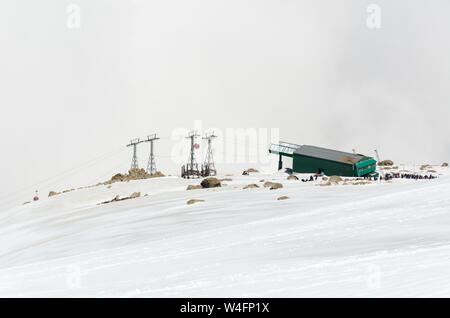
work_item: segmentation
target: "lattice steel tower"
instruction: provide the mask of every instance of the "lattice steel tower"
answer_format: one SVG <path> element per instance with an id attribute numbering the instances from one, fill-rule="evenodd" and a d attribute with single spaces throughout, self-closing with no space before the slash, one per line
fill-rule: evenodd
<path id="1" fill-rule="evenodd" d="M 135 138 L 130 141 L 130 144 L 127 145 L 127 147 L 133 146 L 133 156 L 131 164 L 131 169 L 138 169 L 139 167 L 138 168 L 137 150 L 137 146 L 138 144 L 144 142 L 139 139 L 140 138 Z"/>
<path id="2" fill-rule="evenodd" d="M 188 161 L 187 168 L 192 171 L 198 169 L 197 162 L 196 164 L 195 152 L 196 146 L 198 149 L 198 145 L 195 142 L 195 138 L 199 136 L 196 131 L 192 131 L 191 130 L 186 138 L 191 139 L 191 148 L 190 155 Z"/>
<path id="3" fill-rule="evenodd" d="M 154 155 L 154 142 L 155 140 L 159 140 L 160 138 L 155 135 L 157 134 L 147 135 L 147 140 L 144 141 L 146 142 L 150 142 L 150 154 L 147 167 L 147 172 L 153 175 L 156 173 L 156 165 Z"/>
<path id="4" fill-rule="evenodd" d="M 204 166 L 205 170 L 209 172 L 208 175 L 216 175 L 216 171 L 214 161 L 212 147 L 212 139 L 217 137 L 214 133 L 214 132 L 209 133 L 211 134 L 205 134 L 205 135 L 202 139 L 208 140 L 207 141 L 208 145 L 207 152 L 204 163 Z"/>
<path id="5" fill-rule="evenodd" d="M 196 161 L 195 154 L 195 149 L 199 148 L 199 144 L 195 143 L 195 138 L 199 136 L 196 131 L 191 131 L 186 138 L 191 139 L 191 146 L 190 153 L 187 164 L 182 166 L 181 169 L 181 176 L 184 178 L 190 178 L 201 177 L 201 173 L 198 169 L 198 165 Z"/>

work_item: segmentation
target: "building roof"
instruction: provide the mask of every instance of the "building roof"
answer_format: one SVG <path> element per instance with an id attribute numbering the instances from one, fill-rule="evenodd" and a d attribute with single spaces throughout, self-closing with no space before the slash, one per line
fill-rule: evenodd
<path id="1" fill-rule="evenodd" d="M 349 164 L 353 164 L 366 157 L 364 155 L 356 154 L 349 153 L 320 147 L 308 145 L 303 145 L 295 150 L 294 154 L 298 155 L 302 155 L 310 157 L 325 159 L 327 160 Z"/>
<path id="2" fill-rule="evenodd" d="M 273 153 L 280 154 L 292 157 L 292 154 L 301 146 L 296 144 L 285 142 L 280 141 L 278 144 L 271 144 L 270 149 L 269 147 L 269 152 Z"/>

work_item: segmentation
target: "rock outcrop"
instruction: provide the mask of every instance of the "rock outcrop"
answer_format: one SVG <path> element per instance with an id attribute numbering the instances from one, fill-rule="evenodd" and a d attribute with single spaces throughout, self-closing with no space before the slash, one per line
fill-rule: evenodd
<path id="1" fill-rule="evenodd" d="M 284 186 L 280 183 L 268 181 L 264 183 L 264 187 L 269 187 L 270 189 L 271 190 L 278 189 L 283 187 Z"/>
<path id="2" fill-rule="evenodd" d="M 243 189 L 255 188 L 259 188 L 260 187 L 256 184 L 249 184 L 245 186 L 244 185 Z"/>
<path id="3" fill-rule="evenodd" d="M 249 175 L 249 173 L 256 173 L 260 172 L 258 170 L 253 168 L 250 168 L 248 169 L 244 171 L 243 171 L 242 175 Z"/>
<path id="4" fill-rule="evenodd" d="M 141 192 L 135 192 L 133 193 L 127 198 L 132 199 L 137 198 L 141 196 Z"/>
<path id="5" fill-rule="evenodd" d="M 111 184 L 115 182 L 127 182 L 133 180 L 147 179 L 151 178 L 160 177 L 164 177 L 164 174 L 163 174 L 159 171 L 152 175 L 143 169 L 135 168 L 128 170 L 128 174 L 123 174 L 119 173 L 115 175 L 109 180 L 103 183 L 104 184 Z"/>
<path id="6" fill-rule="evenodd" d="M 200 202 L 204 202 L 204 200 L 198 199 L 192 199 L 188 200 L 186 204 L 189 205 Z"/>
<path id="7" fill-rule="evenodd" d="M 379 164 L 377 165 L 382 166 L 391 166 L 395 163 L 391 160 L 383 160 L 377 163 Z"/>
<path id="8" fill-rule="evenodd" d="M 221 183 L 217 178 L 213 177 L 207 177 L 209 178 L 205 178 L 201 183 L 201 186 L 204 188 L 208 188 L 221 187 Z"/>
<path id="9" fill-rule="evenodd" d="M 131 199 L 137 198 L 141 196 L 141 192 L 135 192 L 130 195 L 130 196 L 122 198 L 118 195 L 115 196 L 112 200 L 104 201 L 98 204 L 105 204 L 120 201 Z"/>

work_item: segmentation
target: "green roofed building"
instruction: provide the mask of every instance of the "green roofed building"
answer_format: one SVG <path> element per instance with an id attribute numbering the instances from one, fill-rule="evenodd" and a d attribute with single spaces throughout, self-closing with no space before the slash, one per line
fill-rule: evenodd
<path id="1" fill-rule="evenodd" d="M 300 173 L 323 173 L 326 175 L 351 176 L 355 177 L 371 175 L 377 175 L 376 171 L 376 161 L 371 157 L 363 155 L 344 152 L 310 145 L 299 145 L 285 142 L 270 145 L 269 153 L 279 154 L 279 169 L 282 169 L 282 156 L 291 157 L 293 161 L 292 171 Z"/>

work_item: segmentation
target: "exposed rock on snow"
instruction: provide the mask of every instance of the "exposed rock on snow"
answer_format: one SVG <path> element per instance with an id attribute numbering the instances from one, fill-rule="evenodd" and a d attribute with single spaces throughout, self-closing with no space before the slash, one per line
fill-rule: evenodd
<path id="1" fill-rule="evenodd" d="M 336 184 L 344 180 L 339 176 L 333 175 L 334 176 L 330 176 L 329 182 L 333 183 L 337 183 Z"/>
<path id="2" fill-rule="evenodd" d="M 137 198 L 141 196 L 141 192 L 136 192 L 132 193 L 130 197 L 129 196 L 130 199 Z"/>
<path id="3" fill-rule="evenodd" d="M 446 162 L 442 163 L 441 167 L 447 167 L 450 165 Z"/>
<path id="4" fill-rule="evenodd" d="M 278 189 L 283 187 L 284 186 L 280 183 L 274 182 L 267 182 L 263 185 L 266 187 L 270 187 L 270 190 Z"/>
<path id="5" fill-rule="evenodd" d="M 119 201 L 121 200 L 119 195 L 116 195 L 112 200 L 104 201 L 98 204 L 105 204 L 113 202 Z"/>
<path id="6" fill-rule="evenodd" d="M 119 173 L 115 175 L 109 180 L 105 182 L 99 184 L 111 184 L 117 182 L 127 182 L 133 180 L 145 179 L 159 177 L 164 177 L 164 174 L 163 174 L 159 171 L 152 175 L 143 169 L 134 168 L 129 170 L 128 174 L 123 174 Z"/>
<path id="7" fill-rule="evenodd" d="M 249 175 L 249 173 L 256 173 L 260 172 L 258 170 L 253 168 L 250 168 L 248 169 L 244 171 L 243 171 L 242 175 Z"/>
<path id="8" fill-rule="evenodd" d="M 192 190 L 199 189 L 203 189 L 202 185 L 188 185 L 186 190 Z"/>
<path id="9" fill-rule="evenodd" d="M 243 189 L 254 188 L 258 188 L 260 187 L 256 184 L 249 184 L 245 186 L 244 185 Z"/>
<path id="10" fill-rule="evenodd" d="M 285 200 L 290 198 L 287 196 L 280 196 L 282 197 L 278 197 L 277 200 Z"/>
<path id="11" fill-rule="evenodd" d="M 391 166 L 395 163 L 391 160 L 383 160 L 377 163 L 379 164 L 377 165 L 382 166 Z"/>
<path id="12" fill-rule="evenodd" d="M 198 199 L 192 199 L 188 200 L 186 204 L 188 205 L 192 205 L 192 204 L 200 202 L 204 202 L 204 200 Z"/>
<path id="13" fill-rule="evenodd" d="M 60 192 L 50 191 L 48 195 L 48 197 L 50 197 L 61 194 Z"/>
<path id="14" fill-rule="evenodd" d="M 299 178 L 297 176 L 293 175 L 289 175 L 287 178 L 287 180 L 299 180 Z"/>
<path id="15" fill-rule="evenodd" d="M 122 198 L 118 195 L 115 196 L 112 200 L 104 201 L 98 204 L 105 204 L 113 202 L 122 201 L 126 200 L 131 199 L 137 198 L 141 196 L 141 192 L 135 192 L 130 195 L 130 196 Z"/>
<path id="16" fill-rule="evenodd" d="M 213 177 L 207 177 L 209 178 L 205 178 L 201 183 L 201 186 L 204 188 L 210 188 L 217 187 L 221 187 L 221 183 L 217 178 Z"/>
<path id="17" fill-rule="evenodd" d="M 287 175 L 281 172 L 233 177 L 233 186 L 186 193 L 187 184 L 199 184 L 202 179 L 194 181 L 173 177 L 115 183 L 110 190 L 106 185 L 68 193 L 0 212 L 0 297 L 224 297 L 243 297 L 247 295 L 258 297 L 423 297 L 431 296 L 446 297 L 450 295 L 450 232 L 445 225 L 448 220 L 450 181 L 450 169 L 432 165 L 441 174 L 441 178 L 424 181 L 400 178 L 370 182 L 351 177 L 341 177 L 348 185 L 342 188 L 319 178 L 317 182 L 285 181 Z M 74 265 L 81 267 L 82 279 L 79 288 L 67 288 L 67 269 Z M 119 201 L 139 191 L 143 194 L 149 193 L 151 197 L 96 206 L 101 200 Z M 277 191 L 267 191 L 258 180 L 263 179 L 287 185 Z M 261 189 L 241 191 L 247 184 L 257 184 Z M 413 166 L 405 166 L 406 171 L 413 173 Z M 316 187 L 320 182 L 329 187 Z"/>

